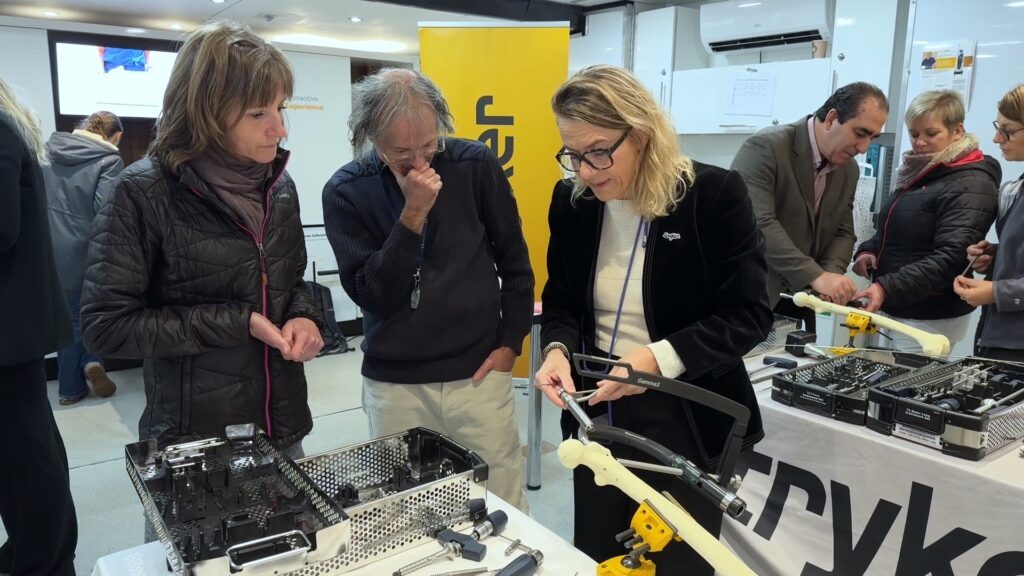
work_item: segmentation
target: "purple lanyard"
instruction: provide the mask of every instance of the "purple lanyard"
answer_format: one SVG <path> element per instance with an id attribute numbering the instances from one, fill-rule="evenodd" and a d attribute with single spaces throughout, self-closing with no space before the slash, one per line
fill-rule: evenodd
<path id="1" fill-rule="evenodd" d="M 609 359 L 612 359 L 625 299 L 638 246 L 642 236 L 643 240 L 642 246 L 646 248 L 649 223 L 642 218 L 638 226 L 621 293 L 610 342 L 608 353 Z M 612 425 L 612 401 L 607 401 L 607 410 L 609 425 Z"/>

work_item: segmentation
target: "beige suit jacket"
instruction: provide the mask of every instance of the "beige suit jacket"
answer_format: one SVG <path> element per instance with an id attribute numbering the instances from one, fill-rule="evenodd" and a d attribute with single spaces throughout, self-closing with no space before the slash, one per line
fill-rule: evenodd
<path id="1" fill-rule="evenodd" d="M 731 167 L 745 179 L 758 224 L 766 239 L 769 270 L 769 295 L 773 308 L 780 298 L 780 292 L 790 293 L 804 289 L 823 272 L 845 273 L 851 259 L 855 241 L 853 218 L 853 203 L 858 177 L 858 166 L 852 161 L 829 174 L 817 217 L 815 213 L 813 155 L 807 128 L 807 116 L 796 122 L 761 130 L 746 140 L 735 157 Z"/>

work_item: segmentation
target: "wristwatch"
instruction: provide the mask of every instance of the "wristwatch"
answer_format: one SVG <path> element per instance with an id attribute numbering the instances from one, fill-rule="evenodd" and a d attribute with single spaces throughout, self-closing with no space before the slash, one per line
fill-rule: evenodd
<path id="1" fill-rule="evenodd" d="M 551 350 L 556 349 L 561 350 L 565 356 L 567 360 L 571 360 L 571 355 L 569 349 L 565 345 L 560 342 L 552 342 L 543 348 L 542 353 L 541 361 L 543 362 L 546 358 L 548 354 Z"/>

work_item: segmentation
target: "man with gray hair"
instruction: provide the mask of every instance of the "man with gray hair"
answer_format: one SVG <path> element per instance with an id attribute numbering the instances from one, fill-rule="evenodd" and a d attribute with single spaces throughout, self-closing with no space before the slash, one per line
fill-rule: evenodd
<path id="1" fill-rule="evenodd" d="M 373 438 L 420 426 L 435 430 L 477 452 L 489 465 L 488 489 L 525 512 L 522 457 L 510 374 L 532 320 L 534 280 L 515 198 L 496 156 L 483 143 L 446 136 L 453 131 L 452 115 L 437 85 L 413 70 L 385 69 L 361 80 L 353 87 L 353 108 L 349 122 L 356 159 L 337 171 L 323 189 L 326 230 L 337 260 L 342 286 L 364 313 L 363 403 Z"/>

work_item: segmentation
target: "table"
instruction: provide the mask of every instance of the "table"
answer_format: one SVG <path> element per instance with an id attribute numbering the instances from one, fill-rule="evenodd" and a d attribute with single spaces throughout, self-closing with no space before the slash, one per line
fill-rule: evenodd
<path id="1" fill-rule="evenodd" d="M 769 381 L 756 385 L 766 436 L 740 464 L 744 481 L 739 493 L 749 506 L 743 521 L 724 519 L 722 538 L 759 575 L 882 574 L 886 575 L 1024 575 L 1024 458 L 1018 456 L 1019 441 L 977 463 L 949 456 L 929 448 L 771 401 Z M 761 364 L 760 357 L 747 360 L 748 369 Z"/>
<path id="2" fill-rule="evenodd" d="M 541 576 L 590 576 L 596 573 L 596 563 L 574 547 L 534 520 L 493 494 L 488 493 L 487 502 L 489 511 L 503 510 L 508 514 L 509 520 L 507 527 L 501 536 L 487 538 L 483 542 L 488 545 L 488 554 L 482 564 L 460 558 L 450 561 L 440 561 L 413 573 L 413 576 L 426 576 L 456 570 L 485 566 L 496 569 L 505 565 L 521 552 L 505 557 L 504 551 L 512 539 L 520 538 L 524 545 L 540 550 L 544 555 L 544 561 L 537 574 Z M 162 546 L 159 542 L 151 542 L 100 558 L 93 568 L 92 576 L 155 576 L 168 574 Z M 420 546 L 345 573 L 346 576 L 374 576 L 389 575 L 399 568 L 440 549 L 436 543 L 426 542 Z"/>

